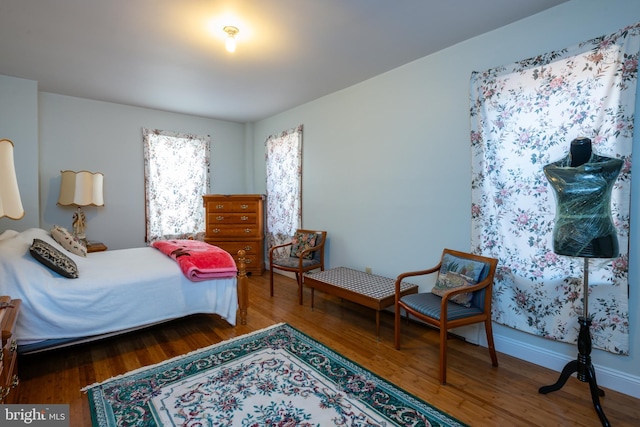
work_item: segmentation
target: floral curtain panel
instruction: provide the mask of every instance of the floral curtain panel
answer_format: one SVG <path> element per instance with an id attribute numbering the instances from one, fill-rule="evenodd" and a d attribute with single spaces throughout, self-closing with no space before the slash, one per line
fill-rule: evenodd
<path id="1" fill-rule="evenodd" d="M 297 229 L 301 227 L 302 219 L 302 206 L 301 202 L 302 190 L 302 136 L 303 126 L 301 125 L 295 128 L 285 131 L 278 135 L 269 136 L 265 142 L 267 204 L 266 202 L 267 230 L 267 248 L 288 242 Z M 286 256 L 285 250 L 276 256 Z"/>
<path id="2" fill-rule="evenodd" d="M 205 216 L 202 196 L 209 191 L 210 175 L 210 160 L 209 156 L 211 136 L 201 136 L 184 133 L 143 128 L 143 142 L 145 185 L 146 231 L 146 241 L 151 242 L 161 239 L 190 239 L 204 240 Z"/>
<path id="3" fill-rule="evenodd" d="M 513 64 L 473 74 L 471 80 L 472 206 L 472 246 L 474 251 L 499 258 L 499 267 L 494 292 L 493 317 L 496 322 L 549 339 L 575 343 L 579 332 L 578 318 L 583 312 L 583 281 L 584 259 L 559 255 L 553 252 L 553 232 L 556 208 L 555 195 L 543 172 L 543 166 L 566 157 L 573 138 L 584 136 L 591 139 L 594 153 L 623 160 L 623 168 L 614 185 L 611 206 L 620 249 L 620 256 L 613 259 L 589 258 L 589 311 L 593 346 L 616 354 L 629 354 L 628 279 L 629 218 L 631 162 L 638 53 L 640 49 L 640 23 L 613 34 L 585 42 L 571 48 L 545 54 Z"/>

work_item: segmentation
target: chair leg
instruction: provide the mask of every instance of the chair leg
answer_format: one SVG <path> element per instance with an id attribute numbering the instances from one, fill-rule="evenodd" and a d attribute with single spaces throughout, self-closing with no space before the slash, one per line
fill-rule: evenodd
<path id="1" fill-rule="evenodd" d="M 301 274 L 296 272 L 296 278 L 298 286 L 298 290 L 299 304 L 302 305 L 303 305 L 303 289 L 302 276 Z"/>
<path id="2" fill-rule="evenodd" d="M 447 354 L 447 346 L 448 332 L 446 328 L 441 327 L 440 330 L 440 381 L 442 385 L 446 385 L 446 372 L 447 362 L 446 358 Z"/>
<path id="3" fill-rule="evenodd" d="M 394 327 L 395 335 L 395 348 L 400 351 L 400 324 L 402 320 L 401 317 L 401 308 L 397 306 L 395 310 L 395 323 Z"/>
<path id="4" fill-rule="evenodd" d="M 492 322 L 490 318 L 485 322 L 485 329 L 487 341 L 488 346 L 492 362 L 492 366 L 497 367 L 498 365 L 497 356 L 494 344 L 493 336 L 492 331 Z"/>
<path id="5" fill-rule="evenodd" d="M 273 267 L 271 267 L 270 270 L 270 296 L 273 297 L 274 295 L 274 278 Z"/>

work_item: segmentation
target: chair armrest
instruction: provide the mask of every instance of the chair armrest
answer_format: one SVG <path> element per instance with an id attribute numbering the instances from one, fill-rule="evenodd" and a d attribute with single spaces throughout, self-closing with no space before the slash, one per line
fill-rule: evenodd
<path id="1" fill-rule="evenodd" d="M 442 297 L 441 308 L 441 317 L 446 319 L 447 313 L 448 303 L 451 298 L 458 294 L 471 292 L 472 293 L 487 287 L 493 283 L 493 277 L 488 277 L 483 280 L 472 286 L 456 288 L 447 291 L 443 293 Z"/>
<path id="2" fill-rule="evenodd" d="M 271 253 L 277 249 L 292 245 L 292 242 L 288 242 L 288 243 L 283 244 L 271 247 L 269 251 L 269 254 L 271 258 Z"/>
<path id="3" fill-rule="evenodd" d="M 424 270 L 415 271 L 402 273 L 397 276 L 395 283 L 395 288 L 396 300 L 398 300 L 400 293 L 401 283 L 405 278 L 410 277 L 425 275 L 434 273 L 439 271 L 441 267 L 441 262 L 437 266 Z"/>
<path id="4" fill-rule="evenodd" d="M 300 256 L 301 259 L 305 257 L 307 254 L 320 250 L 322 247 L 322 245 L 317 245 L 319 246 L 316 246 L 303 250 Z"/>

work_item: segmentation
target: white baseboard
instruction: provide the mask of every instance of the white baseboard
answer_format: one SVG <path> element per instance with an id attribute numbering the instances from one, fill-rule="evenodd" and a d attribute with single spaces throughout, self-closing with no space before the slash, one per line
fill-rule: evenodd
<path id="1" fill-rule="evenodd" d="M 537 365 L 561 372 L 565 365 L 573 359 L 570 358 L 565 355 L 544 349 L 502 336 L 494 335 L 494 340 L 497 351 Z M 596 372 L 597 384 L 601 386 L 636 398 L 640 398 L 640 377 L 631 375 L 605 367 L 599 366 L 594 362 L 594 368 Z M 486 346 L 486 342 L 481 344 Z"/>

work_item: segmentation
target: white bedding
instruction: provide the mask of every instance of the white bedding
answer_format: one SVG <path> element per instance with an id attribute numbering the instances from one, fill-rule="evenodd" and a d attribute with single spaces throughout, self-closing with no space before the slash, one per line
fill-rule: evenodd
<path id="1" fill-rule="evenodd" d="M 233 326 L 236 322 L 237 300 L 237 278 L 218 279 L 200 282 L 191 282 L 182 273 L 177 263 L 156 249 L 149 247 L 91 253 L 84 257 L 77 256 L 63 249 L 46 230 L 34 228 L 21 232 L 9 230 L 0 235 L 0 295 L 7 295 L 14 299 L 22 299 L 22 304 L 16 327 L 16 336 L 18 344 L 41 340 L 76 338 L 98 335 L 142 326 L 197 313 L 218 314 Z M 34 238 L 38 238 L 53 245 L 76 262 L 80 277 L 76 279 L 64 278 L 36 261 L 28 251 Z"/>

